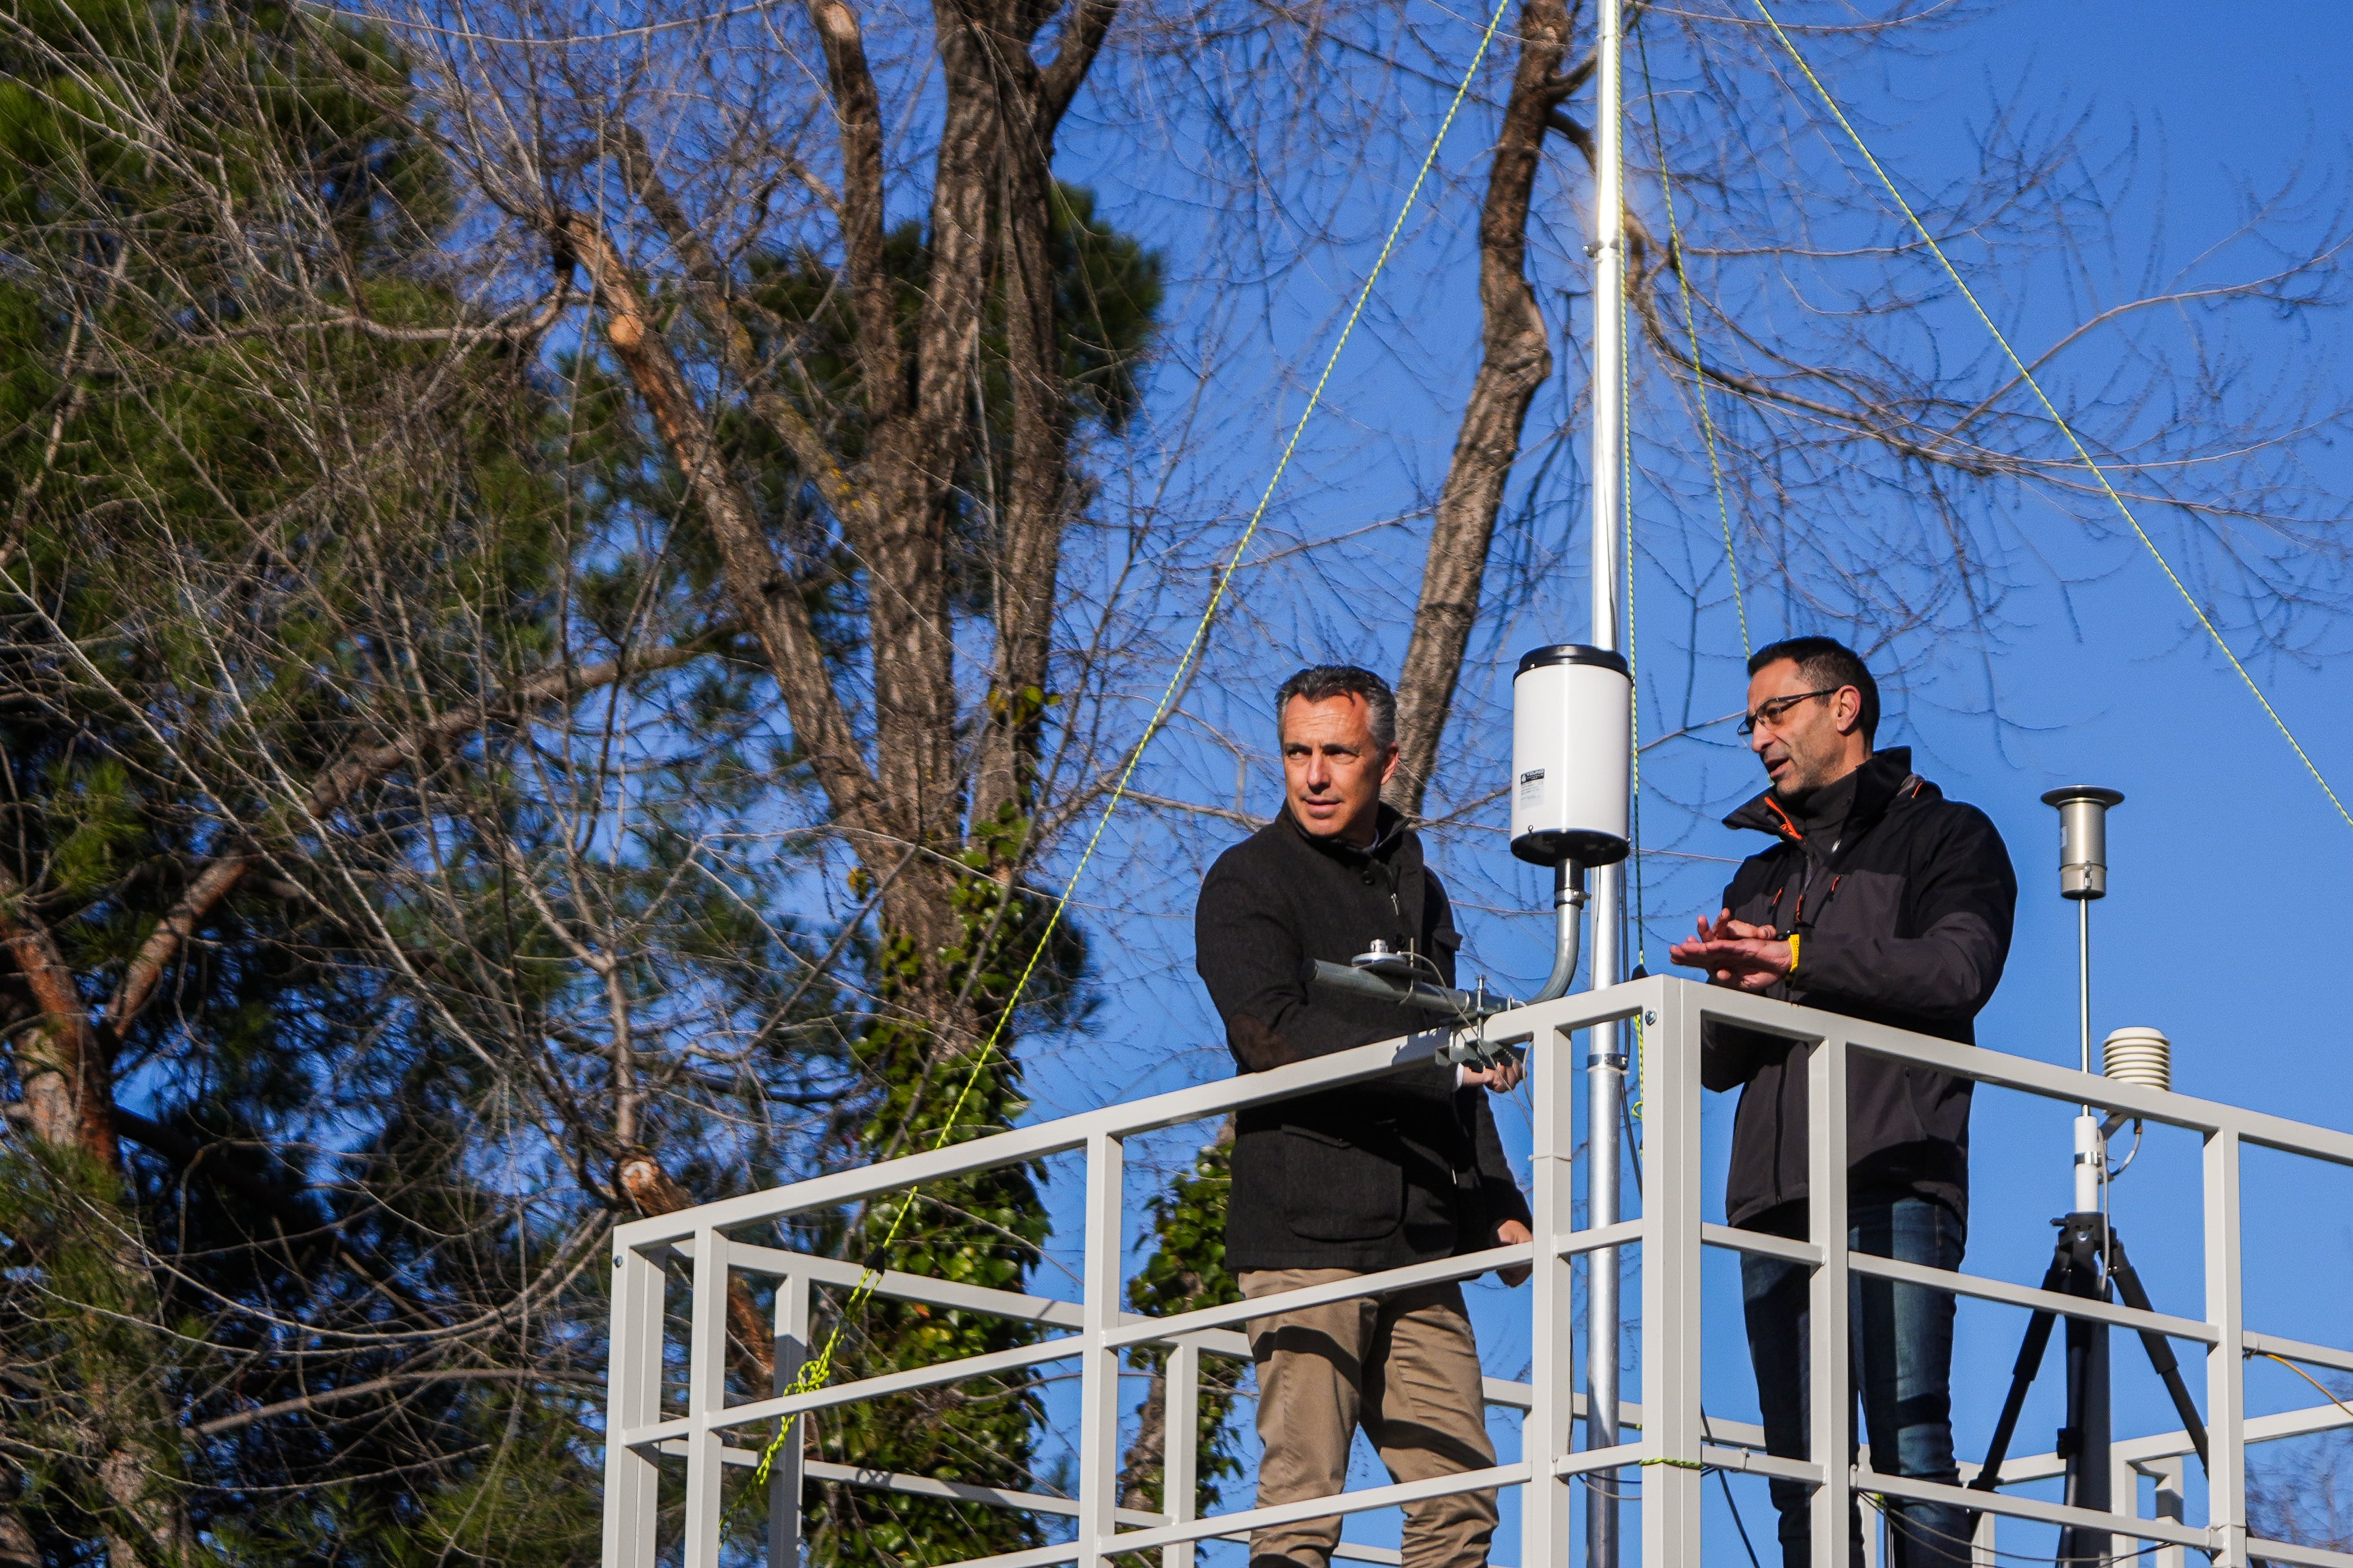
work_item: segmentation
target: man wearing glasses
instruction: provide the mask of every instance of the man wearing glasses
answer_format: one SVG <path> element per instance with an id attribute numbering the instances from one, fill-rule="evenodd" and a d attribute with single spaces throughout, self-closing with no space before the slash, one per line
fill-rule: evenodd
<path id="1" fill-rule="evenodd" d="M 1998 984 L 2010 939 L 2017 883 L 2004 844 L 1989 818 L 1911 772 L 1909 748 L 1872 749 L 1880 707 L 1875 681 L 1856 654 L 1830 638 L 1802 637 L 1770 645 L 1752 657 L 1745 733 L 1771 785 L 1725 819 L 1727 826 L 1767 833 L 1774 845 L 1745 861 L 1725 891 L 1720 914 L 1671 951 L 1674 963 L 1707 970 L 1714 983 L 1963 1043 L 1974 1043 L 1973 1020 Z M 1849 1247 L 1938 1268 L 1959 1267 L 1967 1226 L 1969 1082 L 1918 1068 L 1854 1057 L 1849 1081 Z M 1873 1471 L 1956 1484 L 1948 1393 L 1954 1303 L 1947 1292 L 1855 1276 L 1851 1304 L 1854 1364 Z M 1704 1041 L 1703 1082 L 1713 1090 L 1741 1087 L 1727 1185 L 1727 1217 L 1734 1226 L 1807 1240 L 1807 1054 L 1790 1041 L 1713 1025 Z M 1743 1255 L 1744 1305 L 1769 1452 L 1807 1458 L 1807 1269 L 1796 1263 Z M 1971 1516 L 1961 1508 L 1888 1500 L 1896 1568 L 1968 1564 Z M 1810 1563 L 1810 1490 L 1799 1483 L 1771 1482 L 1787 1568 Z M 1851 1561 L 1862 1563 L 1859 1514 L 1850 1518 Z"/>

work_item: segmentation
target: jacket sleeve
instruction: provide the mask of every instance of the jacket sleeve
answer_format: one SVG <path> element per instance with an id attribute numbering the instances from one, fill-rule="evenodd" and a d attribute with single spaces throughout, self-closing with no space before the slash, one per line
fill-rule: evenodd
<path id="1" fill-rule="evenodd" d="M 1777 1058 L 1786 1053 L 1788 1041 L 1723 1021 L 1708 1021 L 1703 1025 L 1701 1053 L 1701 1079 L 1704 1089 L 1718 1093 L 1743 1086 L 1752 1079 L 1768 1058 Z M 1727 910 L 1741 910 L 1746 899 L 1740 876 L 1724 889 L 1721 906 Z"/>
<path id="2" fill-rule="evenodd" d="M 1484 1214 L 1491 1226 L 1515 1219 L 1525 1226 L 1533 1226 L 1533 1215 L 1525 1194 L 1510 1169 L 1484 1089 L 1466 1090 L 1475 1096 L 1473 1113 L 1477 1175 Z M 1476 1246 L 1482 1248 L 1494 1244 L 1493 1235 L 1477 1239 Z"/>
<path id="3" fill-rule="evenodd" d="M 1912 870 L 1915 936 L 1835 934 L 1805 937 L 1790 983 L 1803 993 L 1834 995 L 1861 1005 L 1964 1020 L 1973 1017 L 1990 998 L 2000 978 L 2010 943 L 2016 898 L 2016 879 L 2005 846 L 1989 818 L 1971 806 L 1956 806 L 1951 826 L 1939 837 L 1925 863 Z"/>
<path id="4" fill-rule="evenodd" d="M 1451 988 L 1457 984 L 1457 957 L 1461 939 L 1453 919 L 1451 902 L 1437 874 L 1424 868 L 1425 928 L 1429 934 L 1429 955 L 1437 967 L 1440 984 Z"/>
<path id="5" fill-rule="evenodd" d="M 1724 1092 L 1746 1085 L 1768 1060 L 1778 1060 L 1786 1055 L 1792 1042 L 1786 1037 L 1769 1035 L 1717 1019 L 1704 1023 L 1701 1055 L 1701 1081 L 1704 1090 Z"/>
<path id="6" fill-rule="evenodd" d="M 1366 1044 L 1362 1032 L 1331 1008 L 1313 1003 L 1300 974 L 1305 954 L 1284 910 L 1219 861 L 1206 879 L 1197 905 L 1197 967 L 1228 1033 L 1228 1042 L 1240 1071 L 1258 1071 Z"/>

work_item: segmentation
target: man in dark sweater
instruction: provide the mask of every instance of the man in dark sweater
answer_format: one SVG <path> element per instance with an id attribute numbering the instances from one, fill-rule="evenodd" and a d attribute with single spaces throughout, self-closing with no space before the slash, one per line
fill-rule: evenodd
<path id="1" fill-rule="evenodd" d="M 1458 937 L 1444 891 L 1400 815 L 1379 801 L 1397 760 L 1394 696 L 1377 676 L 1349 667 L 1319 667 L 1293 677 L 1276 697 L 1287 798 L 1276 821 L 1220 857 L 1205 881 L 1197 910 L 1197 964 L 1226 1027 L 1238 1070 L 1250 1073 L 1400 1036 L 1420 1026 L 1392 1005 L 1311 994 L 1300 977 L 1307 960 L 1345 963 L 1377 939 L 1418 957 L 1433 979 L 1452 986 Z M 1529 1209 L 1507 1167 L 1483 1090 L 1508 1091 L 1521 1080 L 1516 1064 L 1478 1071 L 1430 1061 L 1366 1082 L 1240 1111 L 1233 1153 L 1225 1258 L 1249 1299 L 1529 1239 Z M 1449 1282 L 1253 1319 L 1250 1330 L 1259 1386 L 1260 1507 L 1342 1492 L 1353 1434 L 1361 1426 L 1398 1482 L 1486 1468 L 1496 1462 L 1484 1426 L 1482 1370 L 1459 1283 Z M 1498 1514 L 1490 1489 L 1409 1505 L 1403 1537 L 1404 1568 L 1482 1568 Z M 1336 1517 L 1259 1531 L 1251 1539 L 1252 1568 L 1326 1568 L 1341 1530 Z"/>
<path id="2" fill-rule="evenodd" d="M 1989 819 L 1911 773 L 1909 749 L 1872 750 L 1879 706 L 1875 681 L 1853 652 L 1825 637 L 1775 643 L 1751 658 L 1746 732 L 1772 786 L 1726 818 L 1726 826 L 1770 834 L 1774 846 L 1745 861 L 1724 895 L 1722 913 L 1671 952 L 1675 963 L 1708 970 L 1712 982 L 1962 1043 L 1974 1043 L 1973 1019 L 1996 989 L 2010 940 L 2017 886 L 2006 848 Z M 1849 1080 L 1849 1248 L 1940 1268 L 1958 1268 L 1968 1211 L 1968 1080 L 1865 1057 L 1852 1058 Z M 1955 1484 L 1948 1385 L 1955 1303 L 1947 1292 L 1855 1276 L 1852 1295 L 1853 1361 L 1874 1471 Z M 1726 1190 L 1731 1225 L 1797 1239 L 1807 1238 L 1807 1053 L 1786 1039 L 1712 1025 L 1704 1040 L 1703 1082 L 1713 1090 L 1742 1087 Z M 1743 1255 L 1745 1310 L 1769 1452 L 1807 1458 L 1807 1269 L 1776 1259 Z M 1970 1515 L 1952 1506 L 1888 1500 L 1896 1568 L 1968 1564 Z M 1810 1489 L 1794 1482 L 1772 1482 L 1787 1568 L 1810 1563 Z M 1862 1562 L 1859 1516 L 1850 1518 L 1851 1561 Z"/>

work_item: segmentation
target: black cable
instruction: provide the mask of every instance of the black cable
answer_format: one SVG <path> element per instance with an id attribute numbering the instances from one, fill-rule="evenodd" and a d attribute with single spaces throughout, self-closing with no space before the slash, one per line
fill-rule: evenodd
<path id="1" fill-rule="evenodd" d="M 1638 1199 L 1641 1198 L 1643 1189 L 1642 1146 L 1636 1135 L 1633 1098 L 1620 1089 L 1620 1105 L 1625 1146 L 1630 1164 Z M 1639 1014 L 1630 1022 L 1636 1035 L 1636 1062 L 1638 1067 L 1647 1047 L 1647 1042 L 1642 1038 L 1643 1022 Z M 1639 963 L 1628 977 L 1630 982 L 1648 978 L 1646 967 Z"/>
<path id="2" fill-rule="evenodd" d="M 1716 1472 L 1728 1507 L 1752 1568 L 1761 1568 L 1761 1563 L 1747 1531 L 1736 1498 L 1729 1485 L 1728 1472 L 1719 1468 Z"/>
<path id="3" fill-rule="evenodd" d="M 2017 1563 L 2063 1568 L 2067 1565 L 2110 1565 L 2131 1562 L 2162 1549 L 2163 1544 L 2151 1542 L 2137 1552 L 2093 1556 L 2040 1556 L 1989 1549 L 1993 1556 Z M 1889 1523 L 1891 1530 L 1902 1531 L 1915 1540 L 1926 1541 L 1929 1538 L 1975 1549 L 1974 1538 L 1959 1536 L 1917 1522 L 1902 1510 L 1889 1507 L 1889 1500 L 1865 1493 L 1857 1495 L 1867 1500 Z"/>
<path id="4" fill-rule="evenodd" d="M 2012 1563 L 2047 1568 L 2108 1568 L 2137 1561 L 2162 1549 L 2163 1543 L 2150 1543 L 2133 1552 L 2114 1552 L 2096 1557 L 2044 1556 L 1989 1549 L 1993 1556 Z M 1917 1522 L 1903 1509 L 1889 1506 L 1891 1500 L 1859 1492 L 1856 1503 L 1868 1501 L 1893 1531 L 1901 1531 L 1913 1539 L 1926 1542 L 1930 1538 L 1975 1550 L 1974 1538 L 1961 1536 Z M 1708 1466 L 1715 1472 L 1751 1568 L 1761 1568 L 1761 1563 L 1729 1482 L 1728 1471 L 1720 1467 Z M 1578 1479 L 1590 1489 L 1615 1504 L 1637 1500 L 1640 1477 L 1623 1486 L 1601 1482 L 1595 1474 L 1588 1473 Z"/>
<path id="5" fill-rule="evenodd" d="M 1626 1148 L 1629 1154 L 1638 1201 L 1642 1197 L 1642 1158 L 1641 1146 L 1635 1136 L 1634 1121 L 1630 1097 L 1621 1092 L 1620 1096 L 1620 1105 Z M 1641 1027 L 1639 1018 L 1636 1022 L 1637 1029 Z"/>

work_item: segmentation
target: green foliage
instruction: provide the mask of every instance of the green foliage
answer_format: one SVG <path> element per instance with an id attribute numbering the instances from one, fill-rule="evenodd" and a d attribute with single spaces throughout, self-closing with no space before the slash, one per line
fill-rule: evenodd
<path id="1" fill-rule="evenodd" d="M 1165 290 L 1160 257 L 1096 217 L 1095 195 L 1083 187 L 1057 183 L 1048 239 L 1055 269 L 1057 321 L 1063 336 L 1062 363 L 1076 414 L 1118 430 L 1132 416 L 1140 398 L 1139 375 L 1150 354 Z M 828 429 L 849 467 L 863 455 L 865 440 L 847 292 L 837 269 L 820 255 L 806 252 L 754 258 L 754 301 L 795 333 L 790 344 L 764 344 L 769 353 L 788 353 L 794 394 Z M 921 227 L 911 220 L 886 234 L 882 265 L 894 282 L 895 316 L 904 346 L 912 353 L 929 259 Z M 1002 368 L 1004 336 L 1001 320 L 993 323 L 983 351 L 992 361 L 985 418 L 993 428 L 1008 423 Z"/>
<path id="2" fill-rule="evenodd" d="M 909 1399 L 829 1412 L 815 1425 L 816 1452 L 835 1462 L 964 1481 L 1025 1484 L 1030 1477 L 1039 1409 L 1033 1376 L 1016 1374 L 946 1384 Z M 921 1193 L 875 1204 L 861 1218 L 853 1252 L 927 1277 L 1000 1289 L 1022 1290 L 1048 1229 L 1033 1172 L 1017 1166 L 937 1184 Z M 915 1033 L 885 1026 L 860 1042 L 860 1058 L 887 1087 L 863 1142 L 930 1146 L 948 1128 L 949 1110 L 963 1102 L 948 1142 L 1002 1129 L 1024 1108 L 1018 1064 L 1000 1057 L 986 1064 L 933 1058 Z M 818 1563 L 922 1563 L 991 1554 L 1041 1543 L 1032 1521 L 1007 1511 L 839 1489 L 826 1499 L 812 1544 Z M 872 1300 L 853 1325 L 845 1376 L 863 1376 L 1024 1345 L 1038 1337 L 1031 1325 L 915 1305 Z"/>
<path id="3" fill-rule="evenodd" d="M 1136 1313 L 1157 1317 L 1232 1303 L 1243 1298 L 1225 1262 L 1224 1228 L 1230 1187 L 1230 1132 L 1224 1132 L 1198 1152 L 1190 1168 L 1146 1202 L 1146 1217 L 1154 1247 L 1143 1268 L 1129 1280 L 1128 1305 Z M 1218 1501 L 1221 1482 L 1240 1475 L 1242 1470 L 1231 1422 L 1242 1373 L 1240 1362 L 1207 1356 L 1200 1361 L 1196 1460 L 1200 1493 L 1196 1505 L 1205 1512 Z M 1124 1478 L 1125 1486 L 1143 1485 L 1155 1511 L 1164 1506 L 1163 1474 L 1156 1465 L 1145 1474 Z M 1130 1365 L 1158 1373 L 1166 1363 L 1166 1350 L 1145 1347 L 1130 1352 Z"/>
<path id="4" fill-rule="evenodd" d="M 123 1268 L 122 1231 L 138 1224 L 114 1175 L 76 1152 L 25 1145 L 0 1152 L 0 1236 L 12 1243 L 9 1268 L 0 1272 L 0 1324 L 5 1324 L 11 1411 L 0 1449 L 20 1470 L 19 1509 L 44 1533 L 70 1537 L 100 1531 L 149 1544 L 146 1522 L 109 1500 L 89 1468 L 62 1460 L 96 1444 L 106 1453 L 135 1456 L 153 1492 L 176 1493 L 187 1479 L 173 1431 L 158 1430 L 151 1415 L 158 1394 L 167 1399 L 185 1384 L 187 1345 L 148 1331 L 157 1306 L 144 1273 Z"/>
<path id="5" fill-rule="evenodd" d="M 537 1568 L 594 1561 L 598 1513 L 592 1436 L 582 1421 L 597 1366 L 575 1325 L 601 1314 L 596 1276 L 543 1296 L 546 1323 L 472 1337 L 455 1357 L 428 1344 L 437 1324 L 491 1319 L 533 1283 L 559 1278 L 568 1226 L 539 1223 L 465 1169 L 479 1149 L 469 1131 L 505 1092 L 498 1079 L 459 1052 L 403 1045 L 396 1059 L 375 1062 L 376 1131 L 345 1168 L 359 1178 L 333 1194 L 303 1187 L 301 1168 L 260 1153 L 234 1121 L 252 1101 L 228 1093 L 175 1117 L 174 1131 L 203 1135 L 227 1169 L 202 1184 L 156 1172 L 143 1206 L 168 1216 L 182 1236 L 178 1265 L 194 1278 L 166 1301 L 166 1315 L 186 1324 L 193 1366 L 185 1397 L 192 1420 L 248 1417 L 253 1406 L 311 1397 L 321 1403 L 241 1423 L 197 1445 L 195 1520 L 225 1563 L 409 1568 L 457 1560 Z M 274 1333 L 269 1324 L 305 1321 L 336 1329 L 342 1346 Z M 506 1367 L 515 1375 L 437 1381 L 438 1372 Z M 208 1319 L 216 1291 L 249 1310 Z"/>
<path id="6" fill-rule="evenodd" d="M 150 1494 L 189 1528 L 194 1563 L 561 1563 L 592 1558 L 596 1499 L 573 1348 L 533 1341 L 546 1321 L 433 1350 L 438 1324 L 495 1321 L 560 1256 L 576 1215 L 524 1213 L 468 1167 L 510 1089 L 428 1026 L 370 941 L 388 930 L 421 967 L 445 957 L 389 895 L 432 839 L 412 790 L 365 789 L 321 824 L 304 794 L 329 761 L 400 732 L 419 700 L 461 707 L 562 647 L 563 495 L 547 472 L 547 399 L 515 358 L 311 325 L 347 308 L 400 326 L 444 327 L 461 313 L 437 265 L 448 181 L 405 104 L 406 65 L 383 37 L 280 5 L 192 9 L 111 0 L 37 0 L 13 5 L 0 48 L 0 871 L 21 891 L 9 910 L 50 934 L 88 1003 L 133 1136 L 119 1177 L 76 1151 L 25 1142 L 0 1162 L 0 1359 L 12 1373 L 0 1465 L 24 1470 L 18 1513 L 54 1563 L 86 1561 L 92 1540 L 128 1538 L 147 1565 L 174 1560 L 99 1482 L 111 1456 L 134 1456 Z M 106 1013 L 129 962 L 226 847 L 260 843 L 272 859 L 201 921 L 156 1004 L 133 1022 Z M 546 1369 L 546 1384 L 424 1377 L 504 1357 Z M 19 972 L 0 971 L 0 1032 L 16 1036 L 38 1012 Z M 594 1301 L 557 1291 L 538 1303 L 556 1321 L 585 1320 Z M 241 1424 L 245 1412 L 304 1395 L 321 1404 Z"/>
<path id="7" fill-rule="evenodd" d="M 1057 182 L 1050 239 L 1057 285 L 1057 316 L 1063 328 L 1063 373 L 1082 409 L 1112 431 L 1123 431 L 1141 403 L 1140 371 L 1148 357 L 1165 291 L 1160 257 L 1095 217 L 1095 197 L 1091 190 Z"/>
<path id="8" fill-rule="evenodd" d="M 572 741 L 501 721 L 440 743 L 317 816 L 306 791 L 331 763 L 492 699 L 521 675 L 655 644 L 709 612 L 719 573 L 699 530 L 671 529 L 683 489 L 625 387 L 594 360 L 431 336 L 470 316 L 449 178 L 408 100 L 406 62 L 385 36 L 281 4 L 190 9 L 143 0 L 10 0 L 0 68 L 0 866 L 95 1009 L 129 1137 L 119 1176 L 47 1152 L 0 1166 L 0 1356 L 13 1380 L 0 1456 L 25 1479 L 18 1510 L 57 1565 L 140 1528 L 93 1480 L 105 1454 L 136 1454 L 207 1557 L 249 1564 L 569 1563 L 595 1557 L 601 1273 L 576 1268 L 607 1223 L 617 1071 L 578 1026 L 608 994 L 577 943 L 620 953 L 612 976 L 648 1037 L 686 1037 L 636 1134 L 706 1198 L 805 1173 L 812 1147 L 866 1159 L 1007 1127 L 1027 1110 L 1013 1038 L 1086 1022 L 1086 942 L 1019 876 L 1033 824 L 1014 805 L 969 829 L 943 951 L 844 941 L 872 1016 L 856 1015 L 786 910 L 791 870 L 712 854 L 712 841 L 773 822 L 795 759 L 755 754 L 774 731 L 772 697 L 733 662 L 615 693 L 610 731 L 659 734 L 583 772 L 627 812 L 565 816 Z M 1071 422 L 1116 431 L 1131 417 L 1161 289 L 1158 262 L 1065 188 L 1053 231 Z M 940 1278 L 1020 1289 L 1049 1233 L 1035 1170 L 973 1177 L 857 1216 L 832 1245 Z M 936 1476 L 1035 1485 L 1038 1386 L 1018 1375 L 818 1425 L 827 1457 Z M 839 666 L 859 658 L 861 577 L 790 462 L 755 421 L 722 427 Z M 999 1511 L 837 1492 L 817 1541 L 828 1562 L 920 1563 L 1035 1544 L 1035 1531 Z M 813 258 L 768 259 L 753 291 L 793 332 L 809 378 L 791 383 L 850 462 L 865 439 L 831 270 Z M 1029 1342 L 1029 1327 L 881 1306 L 853 1325 L 852 1363 L 875 1371 Z M 981 347 L 983 422 L 954 518 L 964 609 L 986 614 L 989 485 L 1009 406 L 1000 322 Z M 118 1024 L 108 998 L 202 870 L 250 845 L 264 858 L 198 924 L 153 1008 Z M 1006 1039 L 979 1059 L 920 1022 L 941 994 L 962 998 Z M 923 247 L 913 228 L 890 242 L 908 328 L 923 286 Z M 0 1037 L 36 1015 L 21 974 L 0 968 Z M 751 1042 L 731 1060 L 700 1049 L 713 1018 Z M 798 1093 L 823 1132 L 778 1131 Z M 1035 688 L 1007 699 L 1026 722 L 1056 700 Z M 350 317 L 419 333 L 391 342 Z"/>
<path id="9" fill-rule="evenodd" d="M 856 1043 L 855 1058 L 874 1089 L 872 1110 L 857 1141 L 861 1160 L 876 1160 L 986 1135 L 1010 1127 L 1027 1108 L 1019 1066 L 1001 1042 L 986 1055 L 942 1051 L 935 1033 L 889 1003 L 920 994 L 926 963 L 904 937 L 892 936 L 877 954 L 886 1006 Z M 834 1462 L 985 1484 L 1033 1486 L 1039 1400 L 1032 1373 L 949 1384 L 910 1399 L 829 1412 L 813 1424 L 817 1453 Z M 975 1173 L 878 1201 L 859 1216 L 845 1254 L 918 1275 L 1022 1292 L 1049 1231 L 1034 1167 L 1013 1166 Z M 951 990 L 974 996 L 985 1019 L 1001 1018 L 1029 956 L 1048 942 L 1031 985 L 1048 1013 L 1071 1017 L 1084 963 L 1084 947 L 1066 926 L 1048 937 L 1051 900 L 997 874 L 1016 857 L 1031 826 L 1010 809 L 976 829 L 954 897 L 961 934 L 934 962 Z M 1034 1522 L 1010 1511 L 828 1488 L 811 1539 L 815 1560 L 827 1563 L 922 1563 L 1013 1551 L 1041 1543 Z M 1035 1325 L 875 1299 L 849 1324 L 848 1376 L 863 1376 L 1034 1343 Z"/>

